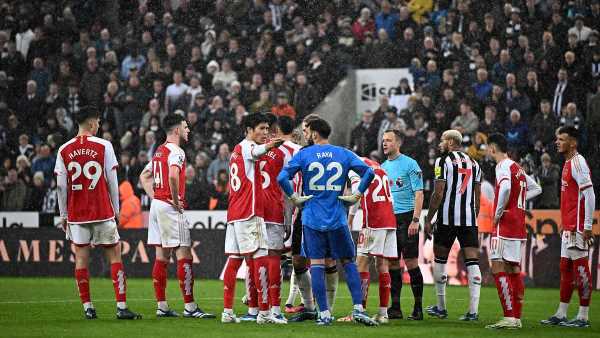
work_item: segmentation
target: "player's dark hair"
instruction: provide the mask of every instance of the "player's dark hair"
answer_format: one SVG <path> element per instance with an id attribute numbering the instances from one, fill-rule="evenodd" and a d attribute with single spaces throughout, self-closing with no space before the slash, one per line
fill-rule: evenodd
<path id="1" fill-rule="evenodd" d="M 259 124 L 264 123 L 268 123 L 268 121 L 265 115 L 260 113 L 254 113 L 248 115 L 244 117 L 242 121 L 242 125 L 244 129 L 248 128 L 255 129 Z"/>
<path id="2" fill-rule="evenodd" d="M 184 117 L 178 114 L 170 114 L 164 117 L 162 125 L 166 133 L 170 133 L 173 129 L 181 124 L 181 122 L 185 120 Z"/>
<path id="3" fill-rule="evenodd" d="M 75 120 L 78 124 L 82 124 L 87 120 L 91 118 L 97 118 L 100 116 L 100 112 L 98 108 L 94 106 L 84 106 L 80 108 L 80 109 L 77 113 L 73 114 L 73 116 Z"/>
<path id="4" fill-rule="evenodd" d="M 307 122 L 307 127 L 312 131 L 314 131 L 318 133 L 322 138 L 327 139 L 331 133 L 331 128 L 329 124 L 326 120 L 319 118 L 317 119 L 311 120 Z"/>
<path id="5" fill-rule="evenodd" d="M 279 127 L 279 128 L 284 135 L 289 135 L 293 133 L 294 127 L 294 121 L 291 117 L 287 116 L 282 116 L 278 118 L 277 123 Z"/>
<path id="6" fill-rule="evenodd" d="M 397 141 L 401 142 L 404 140 L 404 136 L 402 132 L 400 130 L 396 129 L 389 129 L 385 130 L 385 133 L 392 133 L 394 134 Z"/>
<path id="7" fill-rule="evenodd" d="M 488 137 L 487 144 L 490 145 L 494 144 L 499 151 L 505 153 L 508 151 L 508 144 L 506 138 L 503 134 L 497 133 L 493 133 Z"/>
<path id="8" fill-rule="evenodd" d="M 271 127 L 276 124 L 277 124 L 277 116 L 269 112 L 265 113 L 264 113 L 266 120 L 270 127 Z"/>
<path id="9" fill-rule="evenodd" d="M 576 140 L 577 140 L 579 136 L 579 132 L 575 127 L 571 126 L 560 127 L 557 133 L 558 134 L 566 134 L 568 135 Z"/>

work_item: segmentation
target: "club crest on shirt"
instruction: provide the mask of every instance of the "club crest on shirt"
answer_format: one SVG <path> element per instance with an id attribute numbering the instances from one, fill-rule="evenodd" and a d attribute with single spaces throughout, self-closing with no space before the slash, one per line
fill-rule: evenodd
<path id="1" fill-rule="evenodd" d="M 399 177 L 395 180 L 395 185 L 399 187 L 402 187 L 404 184 L 403 180 Z"/>

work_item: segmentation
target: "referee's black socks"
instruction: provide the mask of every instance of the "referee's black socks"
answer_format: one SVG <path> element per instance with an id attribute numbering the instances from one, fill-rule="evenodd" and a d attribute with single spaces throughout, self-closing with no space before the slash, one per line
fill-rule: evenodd
<path id="1" fill-rule="evenodd" d="M 400 300 L 402 285 L 402 279 L 403 269 L 390 269 L 389 271 L 391 279 L 391 297 L 392 303 L 391 308 L 400 310 Z"/>
<path id="2" fill-rule="evenodd" d="M 417 266 L 416 268 L 408 270 L 410 276 L 410 280 L 412 292 L 414 297 L 415 305 L 414 304 L 415 309 L 422 309 L 423 283 L 423 277 L 420 268 Z"/>

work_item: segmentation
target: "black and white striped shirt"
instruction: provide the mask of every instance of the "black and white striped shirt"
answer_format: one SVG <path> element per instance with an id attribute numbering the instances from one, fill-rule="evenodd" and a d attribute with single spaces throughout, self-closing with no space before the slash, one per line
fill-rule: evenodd
<path id="1" fill-rule="evenodd" d="M 460 151 L 452 151 L 436 159 L 434 169 L 435 180 L 446 180 L 446 186 L 444 192 L 442 203 L 438 211 L 437 217 L 441 224 L 452 226 L 477 226 L 475 207 L 475 184 L 481 183 L 481 171 L 477 162 L 472 159 L 466 154 Z"/>

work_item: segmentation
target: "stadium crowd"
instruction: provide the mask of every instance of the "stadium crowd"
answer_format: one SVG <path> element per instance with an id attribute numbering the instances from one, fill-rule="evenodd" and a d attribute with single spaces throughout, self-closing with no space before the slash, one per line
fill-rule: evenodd
<path id="1" fill-rule="evenodd" d="M 363 114 L 351 133 L 350 148 L 360 155 L 381 159 L 379 143 L 386 128 L 398 128 L 406 134 L 402 151 L 414 157 L 423 169 L 427 193 L 432 187 L 433 165 L 441 132 L 453 127 L 466 135 L 464 145 L 469 155 L 480 162 L 486 179 L 493 180 L 492 163 L 484 157 L 487 135 L 498 130 L 507 136 L 512 154 L 541 183 L 544 193 L 534 202 L 536 208 L 557 208 L 561 160 L 554 147 L 554 133 L 558 126 L 576 126 L 594 177 L 600 177 L 600 0 L 559 1 L 555 0 L 496 1 L 442 0 L 341 0 L 325 1 L 305 0 L 169 1 L 119 0 L 118 21 L 107 19 L 104 10 L 118 1 L 24 1 L 0 0 L 0 210 L 33 210 L 54 214 L 56 207 L 56 185 L 53 172 L 57 148 L 76 133 L 72 117 L 82 106 L 95 106 L 102 111 L 101 137 L 112 142 L 120 160 L 119 175 L 122 197 L 135 205 L 149 205 L 137 178 L 163 137 L 160 123 L 167 114 L 182 114 L 189 122 L 193 135 L 185 148 L 187 156 L 187 197 L 190 209 L 227 209 L 228 163 L 231 148 L 242 139 L 241 118 L 249 112 L 267 112 L 300 120 L 311 112 L 352 68 L 409 68 L 415 84 L 411 87 L 405 79 L 400 79 L 395 94 L 411 94 L 407 108 L 399 111 L 383 96 L 376 111 L 348 112 L 349 118 Z"/>

